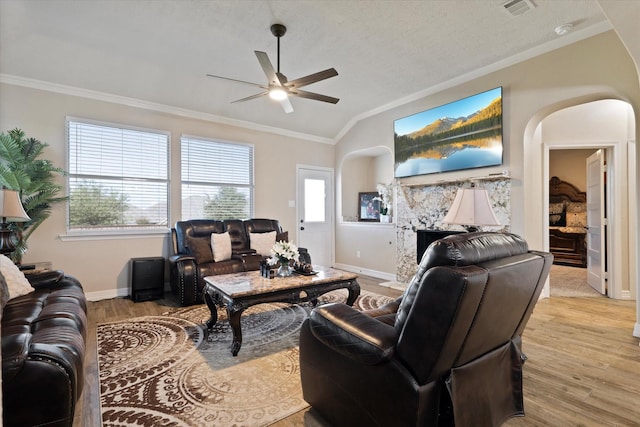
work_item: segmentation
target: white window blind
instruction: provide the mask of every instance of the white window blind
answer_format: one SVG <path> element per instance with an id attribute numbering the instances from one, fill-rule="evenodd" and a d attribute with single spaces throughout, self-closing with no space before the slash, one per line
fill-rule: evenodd
<path id="1" fill-rule="evenodd" d="M 169 137 L 168 133 L 157 131 L 132 129 L 113 125 L 99 124 L 74 120 L 67 120 L 68 132 L 68 176 L 70 200 L 69 204 L 68 227 L 72 231 L 93 230 L 138 230 L 168 225 L 168 169 Z"/>
<path id="2" fill-rule="evenodd" d="M 254 181 L 253 146 L 247 144 L 225 143 L 191 137 L 183 136 L 181 140 L 182 209 L 182 219 L 216 219 L 220 220 L 229 219 L 245 219 L 253 216 L 253 197 Z"/>

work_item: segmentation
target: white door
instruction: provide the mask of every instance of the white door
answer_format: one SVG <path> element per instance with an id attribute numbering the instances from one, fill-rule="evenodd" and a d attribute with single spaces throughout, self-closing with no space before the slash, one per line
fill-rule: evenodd
<path id="1" fill-rule="evenodd" d="M 605 237 L 605 226 L 606 222 L 605 215 L 604 172 L 604 157 L 603 150 L 599 150 L 587 159 L 587 231 L 587 280 L 589 285 L 602 294 L 606 292 Z"/>
<path id="2" fill-rule="evenodd" d="M 298 223 L 297 246 L 307 248 L 313 264 L 329 267 L 333 265 L 333 231 L 334 227 L 333 190 L 333 169 L 297 166 L 297 219 Z"/>

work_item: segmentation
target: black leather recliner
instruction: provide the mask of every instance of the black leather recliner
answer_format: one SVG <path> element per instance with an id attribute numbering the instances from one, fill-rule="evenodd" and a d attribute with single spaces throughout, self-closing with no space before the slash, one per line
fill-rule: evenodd
<path id="1" fill-rule="evenodd" d="M 521 336 L 548 276 L 553 257 L 547 253 L 529 251 L 526 241 L 514 234 L 477 232 L 454 235 L 432 243 L 422 259 L 417 272 L 401 298 L 376 310 L 361 312 L 343 304 L 330 304 L 315 308 L 302 326 L 300 341 L 300 364 L 304 399 L 334 426 L 496 426 L 513 416 L 523 416 L 522 367 L 525 357 L 521 350 Z"/>

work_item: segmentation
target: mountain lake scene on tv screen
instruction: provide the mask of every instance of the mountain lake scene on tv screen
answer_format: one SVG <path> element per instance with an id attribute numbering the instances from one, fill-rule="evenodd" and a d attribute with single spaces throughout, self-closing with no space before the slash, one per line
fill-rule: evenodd
<path id="1" fill-rule="evenodd" d="M 501 87 L 394 121 L 395 175 L 397 178 L 498 165 L 502 165 L 502 88 Z"/>

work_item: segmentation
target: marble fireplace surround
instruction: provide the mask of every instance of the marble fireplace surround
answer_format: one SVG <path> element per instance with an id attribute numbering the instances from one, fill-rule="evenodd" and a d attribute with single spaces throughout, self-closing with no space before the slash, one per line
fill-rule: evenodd
<path id="1" fill-rule="evenodd" d="M 397 252 L 396 286 L 406 286 L 416 272 L 417 240 L 416 230 L 465 230 L 461 226 L 444 224 L 442 221 L 454 200 L 457 190 L 464 186 L 469 186 L 471 182 L 487 190 L 492 206 L 501 226 L 491 227 L 483 227 L 484 231 L 510 231 L 511 197 L 511 179 L 505 173 L 501 175 L 431 183 L 427 184 L 403 184 L 396 181 L 395 190 L 395 213 Z"/>

